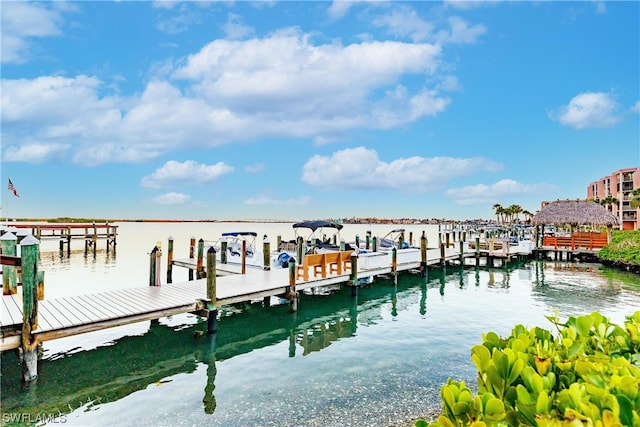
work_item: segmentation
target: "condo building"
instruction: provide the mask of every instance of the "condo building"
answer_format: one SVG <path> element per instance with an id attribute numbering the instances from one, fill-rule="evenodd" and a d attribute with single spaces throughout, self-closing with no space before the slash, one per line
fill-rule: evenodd
<path id="1" fill-rule="evenodd" d="M 636 206 L 632 201 L 634 197 L 640 198 L 640 168 L 631 168 L 621 169 L 590 184 L 587 189 L 587 199 L 596 201 L 601 204 L 619 218 L 621 230 L 640 230 L 640 207 Z"/>

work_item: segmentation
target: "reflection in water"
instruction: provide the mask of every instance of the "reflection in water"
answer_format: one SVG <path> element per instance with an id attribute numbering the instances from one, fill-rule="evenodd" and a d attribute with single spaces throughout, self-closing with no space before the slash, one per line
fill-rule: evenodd
<path id="1" fill-rule="evenodd" d="M 223 311 L 218 323 L 218 333 L 211 335 L 201 333 L 206 329 L 206 321 L 186 314 L 183 322 L 170 326 L 156 320 L 149 322 L 149 328 L 143 335 L 125 336 L 90 351 L 72 350 L 62 354 L 54 354 L 40 361 L 38 380 L 25 387 L 19 382 L 20 374 L 16 352 L 2 353 L 2 410 L 38 413 L 67 413 L 81 407 L 89 409 L 95 406 L 120 399 L 151 384 L 159 384 L 163 379 L 181 373 L 193 373 L 199 363 L 207 364 L 207 379 L 203 400 L 205 414 L 212 414 L 216 407 L 215 388 L 216 362 L 289 340 L 289 357 L 295 357 L 296 348 L 302 347 L 302 357 L 321 350 L 338 340 L 355 336 L 359 310 L 368 313 L 360 321 L 365 324 L 374 324 L 379 317 L 380 307 L 391 300 L 396 312 L 398 299 L 397 292 L 408 292 L 408 286 L 389 286 L 388 282 L 361 289 L 358 299 L 351 299 L 347 288 L 328 296 L 301 296 L 300 311 L 290 314 L 288 304 L 266 307 L 261 304 L 242 304 Z M 344 301 L 352 301 L 351 306 L 345 309 Z M 415 285 L 415 281 L 407 281 L 409 286 Z"/>
<path id="2" fill-rule="evenodd" d="M 361 288 L 357 297 L 352 297 L 350 288 L 346 286 L 331 295 L 302 295 L 298 312 L 290 314 L 288 305 L 265 306 L 261 303 L 241 304 L 221 310 L 217 334 L 206 336 L 206 321 L 190 314 L 148 322 L 148 329 L 139 335 L 122 336 L 89 351 L 74 349 L 44 357 L 39 363 L 39 379 L 25 387 L 20 382 L 20 367 L 15 352 L 2 353 L 2 409 L 8 412 L 45 413 L 69 413 L 78 409 L 89 410 L 110 402 L 117 401 L 180 374 L 189 374 L 206 364 L 206 381 L 201 395 L 202 413 L 215 414 L 218 404 L 216 397 L 216 379 L 219 363 L 260 349 L 277 348 L 279 343 L 285 343 L 284 352 L 287 358 L 305 357 L 320 352 L 341 340 L 350 340 L 357 335 L 358 328 L 366 326 L 371 339 L 416 341 L 416 336 L 400 337 L 396 332 L 389 332 L 387 320 L 401 319 L 406 311 L 415 310 L 424 319 L 428 311 L 432 317 L 440 305 L 455 304 L 448 314 L 447 323 L 458 326 L 468 319 L 482 319 L 487 316 L 478 313 L 480 304 L 490 305 L 494 299 L 513 292 L 521 300 L 543 302 L 544 309 L 559 306 L 563 312 L 585 312 L 595 310 L 608 302 L 613 308 L 621 302 L 638 307 L 640 299 L 639 277 L 614 275 L 599 267 L 537 261 L 517 267 L 485 270 L 479 268 L 430 271 L 432 277 L 404 274 L 395 286 L 391 280 L 378 280 L 375 284 Z M 465 328 L 458 327 L 451 330 L 451 335 L 419 333 L 423 348 L 437 352 L 438 345 L 453 338 Z M 438 301 L 428 301 L 428 292 L 432 289 L 440 295 Z M 371 328 L 377 325 L 387 325 L 372 335 Z M 462 359 L 467 357 L 468 347 L 460 349 Z M 519 310 L 507 306 L 491 310 Z M 495 321 L 499 321 L 503 314 L 497 314 Z M 472 280 L 476 286 L 466 286 Z"/>

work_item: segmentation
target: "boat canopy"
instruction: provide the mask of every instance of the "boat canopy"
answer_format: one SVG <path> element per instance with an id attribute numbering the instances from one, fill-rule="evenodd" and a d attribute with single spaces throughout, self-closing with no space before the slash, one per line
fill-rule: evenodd
<path id="1" fill-rule="evenodd" d="M 257 233 L 255 232 L 244 232 L 240 231 L 242 232 L 228 232 L 222 233 L 222 237 L 229 237 L 248 236 L 257 237 Z"/>
<path id="2" fill-rule="evenodd" d="M 305 221 L 293 224 L 293 228 L 306 228 L 310 229 L 314 232 L 320 228 L 334 228 L 338 230 L 338 231 L 342 229 L 344 225 L 322 220 L 315 220 L 313 221 Z"/>

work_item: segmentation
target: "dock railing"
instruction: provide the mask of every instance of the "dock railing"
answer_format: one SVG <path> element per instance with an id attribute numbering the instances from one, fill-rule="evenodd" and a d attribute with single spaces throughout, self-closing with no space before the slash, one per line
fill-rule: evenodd
<path id="1" fill-rule="evenodd" d="M 591 250 L 603 248 L 608 242 L 608 238 L 606 233 L 584 232 L 577 232 L 569 236 L 544 236 L 543 241 L 543 246 L 553 247 L 555 249 L 563 248 L 572 250 L 581 249 L 586 249 Z"/>

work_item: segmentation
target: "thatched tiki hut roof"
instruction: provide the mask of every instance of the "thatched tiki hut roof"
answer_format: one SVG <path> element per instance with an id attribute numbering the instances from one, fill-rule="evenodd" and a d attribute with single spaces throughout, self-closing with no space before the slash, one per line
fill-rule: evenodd
<path id="1" fill-rule="evenodd" d="M 539 211 L 532 219 L 533 225 L 553 225 L 557 226 L 568 225 L 572 226 L 585 225 L 603 226 L 612 227 L 619 224 L 618 218 L 610 212 L 603 206 L 593 201 L 577 200 L 558 200 L 550 203 Z"/>

